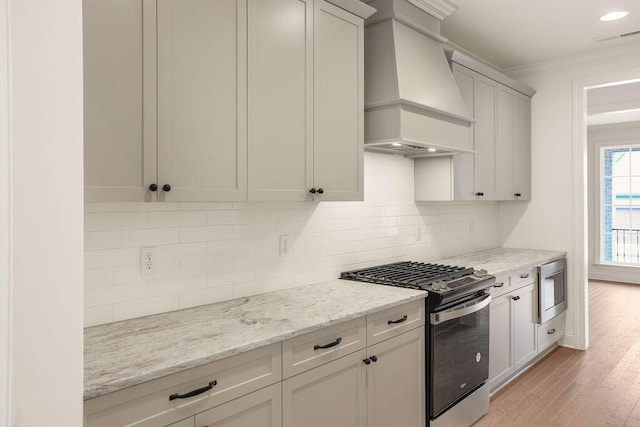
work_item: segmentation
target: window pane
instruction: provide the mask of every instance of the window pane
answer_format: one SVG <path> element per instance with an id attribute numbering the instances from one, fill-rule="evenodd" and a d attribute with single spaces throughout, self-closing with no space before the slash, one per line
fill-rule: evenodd
<path id="1" fill-rule="evenodd" d="M 630 203 L 629 197 L 631 181 L 628 175 L 624 177 L 614 177 L 612 180 L 612 203 L 618 205 L 629 205 Z"/>
<path id="2" fill-rule="evenodd" d="M 636 206 L 640 206 L 640 177 L 632 177 L 631 180 L 630 200 L 630 204 Z M 640 168 L 640 163 L 639 166 Z"/>
<path id="3" fill-rule="evenodd" d="M 634 176 L 640 176 L 640 147 L 634 147 L 630 150 L 632 150 L 630 154 L 630 159 L 631 175 Z"/>
<path id="4" fill-rule="evenodd" d="M 628 148 L 623 150 L 613 150 L 612 161 L 612 166 L 613 176 L 629 176 L 630 166 L 629 159 L 630 161 L 630 154 Z"/>
<path id="5" fill-rule="evenodd" d="M 629 176 L 629 160 L 630 158 L 628 149 L 623 151 L 614 151 L 611 161 L 613 170 L 613 176 Z"/>
<path id="6" fill-rule="evenodd" d="M 622 206 L 613 206 L 612 221 L 612 230 L 619 229 L 630 229 L 630 210 L 628 205 L 624 205 Z"/>

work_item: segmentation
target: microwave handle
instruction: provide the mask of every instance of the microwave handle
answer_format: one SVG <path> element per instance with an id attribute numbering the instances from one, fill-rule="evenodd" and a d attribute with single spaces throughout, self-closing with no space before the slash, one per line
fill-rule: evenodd
<path id="1" fill-rule="evenodd" d="M 487 294 L 466 303 L 462 308 L 449 310 L 439 313 L 432 313 L 430 317 L 431 323 L 433 325 L 437 325 L 446 321 L 462 317 L 481 310 L 489 305 L 491 301 L 491 294 Z"/>

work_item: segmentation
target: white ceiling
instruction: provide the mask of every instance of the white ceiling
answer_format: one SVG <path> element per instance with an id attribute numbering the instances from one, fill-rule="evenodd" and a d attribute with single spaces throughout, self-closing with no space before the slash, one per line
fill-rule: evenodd
<path id="1" fill-rule="evenodd" d="M 503 70 L 629 44 L 638 44 L 638 52 L 640 56 L 640 34 L 608 41 L 596 42 L 594 38 L 605 37 L 633 31 L 640 31 L 640 0 L 455 0 L 460 8 L 442 22 L 441 34 L 455 44 L 473 53 Z M 621 20 L 609 22 L 598 21 L 599 16 L 614 10 L 627 10 L 632 13 Z"/>

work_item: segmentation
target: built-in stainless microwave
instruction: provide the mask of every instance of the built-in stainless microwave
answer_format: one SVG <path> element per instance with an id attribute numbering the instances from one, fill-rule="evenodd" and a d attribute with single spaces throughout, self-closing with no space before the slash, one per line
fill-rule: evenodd
<path id="1" fill-rule="evenodd" d="M 566 259 L 565 258 L 538 266 L 538 323 L 542 324 L 565 311 L 567 306 L 567 289 L 566 266 Z"/>

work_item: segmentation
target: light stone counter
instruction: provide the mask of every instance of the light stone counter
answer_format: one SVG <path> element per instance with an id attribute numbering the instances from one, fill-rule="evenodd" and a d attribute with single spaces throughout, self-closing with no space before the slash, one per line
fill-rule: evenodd
<path id="1" fill-rule="evenodd" d="M 89 399 L 263 346 L 418 299 L 427 297 L 427 292 L 342 280 L 334 281 L 249 297 L 109 324 L 86 328 L 84 336 L 84 400 Z"/>
<path id="2" fill-rule="evenodd" d="M 470 267 L 477 269 L 485 269 L 491 275 L 499 275 L 512 273 L 516 269 L 543 264 L 566 256 L 566 252 L 558 251 L 540 250 L 509 248 L 498 248 L 487 250 L 465 254 L 434 261 L 437 263 Z"/>

